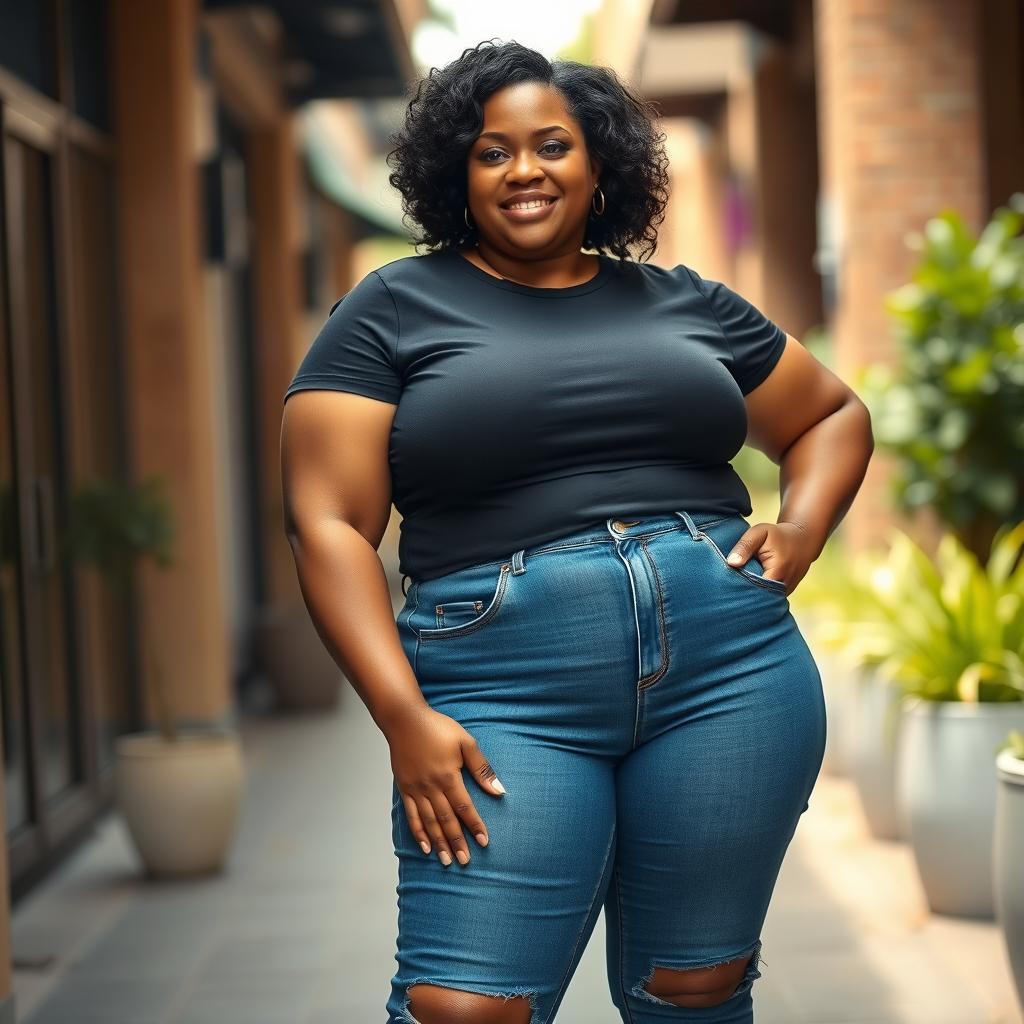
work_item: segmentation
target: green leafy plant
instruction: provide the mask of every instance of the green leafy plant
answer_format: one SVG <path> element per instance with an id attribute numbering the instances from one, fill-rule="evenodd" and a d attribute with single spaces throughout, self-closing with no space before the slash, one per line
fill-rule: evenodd
<path id="1" fill-rule="evenodd" d="M 111 480 L 95 480 L 82 485 L 71 495 L 68 526 L 63 542 L 66 555 L 76 560 L 94 565 L 117 592 L 124 596 L 130 593 L 135 568 L 141 559 L 149 557 L 163 569 L 171 565 L 174 527 L 171 503 L 165 495 L 161 478 L 151 477 L 139 483 Z M 154 705 L 161 733 L 167 739 L 174 739 L 177 734 L 167 705 L 158 658 L 148 647 L 154 682 Z"/>
<path id="2" fill-rule="evenodd" d="M 888 295 L 885 306 L 897 323 L 898 365 L 872 364 L 858 373 L 858 387 L 872 414 L 873 434 L 879 446 L 899 459 L 891 491 L 896 506 L 906 513 L 929 505 L 981 561 L 986 557 L 1000 524 L 1024 519 L 1024 312 L 1024 193 L 1016 193 L 994 215 L 976 240 L 955 211 L 945 211 L 928 222 L 922 235 L 911 236 L 910 245 L 923 253 L 910 283 Z"/>
<path id="3" fill-rule="evenodd" d="M 1010 750 L 1016 759 L 1024 760 L 1024 732 L 1014 729 L 1009 733 L 1007 741 L 999 748 L 1000 752 L 1004 750 Z"/>
<path id="4" fill-rule="evenodd" d="M 851 580 L 840 583 L 857 596 L 845 599 L 846 607 L 834 603 L 840 618 L 827 641 L 847 647 L 847 655 L 858 664 L 871 665 L 898 684 L 906 694 L 937 701 L 1024 701 L 1024 562 L 1021 558 L 1024 524 L 999 528 L 985 566 L 950 531 L 941 537 L 934 562 L 908 535 L 895 528 L 890 531 L 891 543 L 883 558 L 872 552 L 856 557 Z"/>

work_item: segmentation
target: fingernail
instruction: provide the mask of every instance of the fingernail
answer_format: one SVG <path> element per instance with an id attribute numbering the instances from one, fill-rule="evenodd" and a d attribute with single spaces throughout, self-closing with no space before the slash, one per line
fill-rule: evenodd
<path id="1" fill-rule="evenodd" d="M 483 846 L 487 846 L 487 836 L 483 833 L 476 833 L 475 837 L 479 844 Z"/>
<path id="2" fill-rule="evenodd" d="M 735 552 L 731 552 L 726 560 L 731 564 L 739 564 L 742 560 L 741 555 Z"/>
<path id="3" fill-rule="evenodd" d="M 443 864 L 446 866 L 450 865 L 452 860 L 450 854 L 446 851 L 441 851 L 439 856 Z"/>
<path id="4" fill-rule="evenodd" d="M 491 783 L 493 788 L 497 791 L 501 793 L 505 793 L 506 791 L 501 782 L 496 778 L 494 778 Z"/>
<path id="5" fill-rule="evenodd" d="M 464 865 L 469 862 L 469 856 L 465 851 L 459 850 L 456 852 L 456 856 L 460 863 Z"/>
<path id="6" fill-rule="evenodd" d="M 425 854 L 430 854 L 430 847 L 429 843 L 425 841 L 421 841 L 420 844 Z"/>

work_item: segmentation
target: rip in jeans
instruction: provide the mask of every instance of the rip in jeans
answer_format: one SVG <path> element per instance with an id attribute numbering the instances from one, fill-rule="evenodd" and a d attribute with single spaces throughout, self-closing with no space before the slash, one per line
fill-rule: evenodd
<path id="1" fill-rule="evenodd" d="M 750 956 L 750 960 L 738 985 L 725 1001 L 725 1003 L 751 988 L 754 980 L 762 976 L 758 966 L 761 961 L 762 940 L 758 939 L 754 945 L 738 954 L 723 959 L 697 962 L 681 966 L 677 964 L 664 964 L 652 962 L 646 976 L 633 987 L 632 994 L 638 998 L 660 1005 L 672 1006 L 678 1008 L 679 1004 L 668 1001 L 646 990 L 646 985 L 650 983 L 657 968 L 684 971 L 690 969 L 713 967 L 740 959 L 745 956 Z"/>
<path id="2" fill-rule="evenodd" d="M 411 998 L 410 989 L 419 984 L 461 992 L 495 997 L 507 1001 L 514 998 L 528 997 L 531 1011 L 529 1024 L 540 1024 L 539 1020 L 537 1002 L 537 993 L 533 991 L 514 991 L 508 994 L 488 992 L 457 986 L 445 985 L 434 981 L 428 978 L 419 978 L 412 981 L 406 986 L 405 995 L 405 1000 L 401 1009 L 402 1018 L 408 1024 L 421 1024 L 408 1008 Z"/>

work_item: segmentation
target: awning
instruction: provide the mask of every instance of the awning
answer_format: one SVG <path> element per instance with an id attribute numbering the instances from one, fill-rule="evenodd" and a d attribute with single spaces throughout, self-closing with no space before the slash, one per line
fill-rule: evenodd
<path id="1" fill-rule="evenodd" d="M 381 154 L 360 165 L 347 153 L 343 132 L 332 120 L 329 111 L 317 104 L 308 106 L 299 115 L 303 151 L 313 181 L 330 199 L 354 215 L 368 233 L 386 233 L 409 239 L 411 235 L 402 222 L 401 196 L 387 180 L 390 169 Z"/>
<path id="2" fill-rule="evenodd" d="M 285 84 L 291 105 L 297 106 L 311 99 L 342 98 L 397 97 L 402 95 L 407 82 L 416 77 L 416 69 L 394 0 L 262 0 L 261 4 L 247 0 L 202 0 L 203 9 L 245 12 L 247 8 L 273 11 L 281 28 L 281 50 L 284 60 Z"/>

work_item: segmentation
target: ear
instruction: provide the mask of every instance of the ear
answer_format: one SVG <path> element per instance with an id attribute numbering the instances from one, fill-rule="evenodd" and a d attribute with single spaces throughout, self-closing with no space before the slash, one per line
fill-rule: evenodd
<path id="1" fill-rule="evenodd" d="M 603 169 L 602 163 L 595 157 L 590 157 L 589 162 L 592 176 L 596 186 L 601 173 Z"/>

